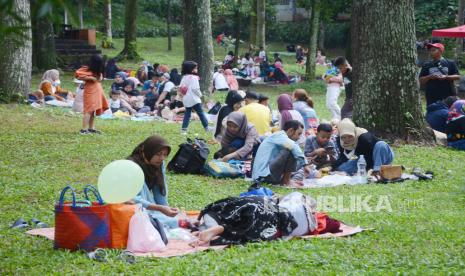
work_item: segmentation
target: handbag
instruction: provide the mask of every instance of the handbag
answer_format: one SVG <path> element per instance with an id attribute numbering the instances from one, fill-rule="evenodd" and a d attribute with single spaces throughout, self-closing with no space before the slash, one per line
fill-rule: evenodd
<path id="1" fill-rule="evenodd" d="M 121 249 L 126 248 L 127 244 L 129 229 L 129 224 L 131 219 L 135 212 L 137 205 L 133 204 L 126 204 L 122 203 L 120 204 L 107 204 L 108 209 L 109 213 L 110 227 L 110 232 L 111 248 Z M 103 202 L 103 201 L 98 191 L 93 185 L 88 185 L 84 188 L 85 198 L 90 201 L 88 193 L 90 190 L 97 198 L 97 200 Z"/>
<path id="2" fill-rule="evenodd" d="M 97 198 L 98 202 L 93 202 L 89 204 L 77 204 L 74 188 L 67 186 L 61 192 L 58 204 L 55 205 L 55 232 L 54 249 L 82 250 L 91 251 L 97 248 L 111 248 L 110 228 L 109 207 L 102 202 L 101 198 Z M 66 192 L 72 192 L 72 202 L 64 202 Z"/>

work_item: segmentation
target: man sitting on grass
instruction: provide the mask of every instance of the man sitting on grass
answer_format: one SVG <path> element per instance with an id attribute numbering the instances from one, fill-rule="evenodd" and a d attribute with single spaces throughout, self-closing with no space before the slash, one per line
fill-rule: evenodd
<path id="1" fill-rule="evenodd" d="M 302 168 L 308 174 L 313 170 L 308 164 L 302 151 L 296 142 L 302 135 L 304 127 L 299 121 L 291 120 L 285 123 L 282 131 L 276 132 L 266 138 L 259 147 L 253 164 L 252 177 L 255 181 L 261 181 L 276 184 L 281 184 L 291 186 L 299 185 L 295 181 L 291 180 L 291 174 Z"/>

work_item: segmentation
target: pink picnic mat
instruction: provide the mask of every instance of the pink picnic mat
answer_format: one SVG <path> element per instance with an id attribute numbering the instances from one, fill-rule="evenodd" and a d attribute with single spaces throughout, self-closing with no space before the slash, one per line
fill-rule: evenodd
<path id="1" fill-rule="evenodd" d="M 169 240 L 166 250 L 162 252 L 140 253 L 136 253 L 133 255 L 144 257 L 170 257 L 181 256 L 207 250 L 221 250 L 227 247 L 226 245 L 218 246 L 200 246 L 192 247 L 187 241 L 177 240 Z M 27 234 L 35 236 L 41 236 L 54 241 L 54 228 L 39 228 L 37 229 L 33 229 L 26 232 Z"/>
<path id="2" fill-rule="evenodd" d="M 226 245 L 218 246 L 200 246 L 192 247 L 187 241 L 175 240 L 170 240 L 168 244 L 166 249 L 162 252 L 140 253 L 135 253 L 136 256 L 145 257 L 170 257 L 181 256 L 207 250 L 221 250 L 227 247 Z M 341 228 L 342 232 L 333 234 L 331 233 L 327 233 L 320 235 L 311 235 L 298 237 L 302 239 L 319 238 L 328 238 L 345 237 L 357 234 L 358 233 L 373 229 L 364 229 L 358 226 L 356 227 L 349 226 L 341 223 Z M 33 229 L 26 232 L 27 234 L 35 236 L 41 236 L 54 241 L 54 228 L 39 228 L 37 229 Z"/>

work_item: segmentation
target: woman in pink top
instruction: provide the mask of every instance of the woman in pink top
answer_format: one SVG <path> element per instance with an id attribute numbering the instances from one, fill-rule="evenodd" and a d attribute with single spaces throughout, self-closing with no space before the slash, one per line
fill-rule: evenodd
<path id="1" fill-rule="evenodd" d="M 224 74 L 230 90 L 239 90 L 239 86 L 237 81 L 231 69 L 226 69 L 224 72 Z"/>

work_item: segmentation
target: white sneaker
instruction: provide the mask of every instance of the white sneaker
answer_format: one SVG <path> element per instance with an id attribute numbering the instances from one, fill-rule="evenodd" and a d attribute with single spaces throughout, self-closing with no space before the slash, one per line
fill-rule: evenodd
<path id="1" fill-rule="evenodd" d="M 181 135 L 187 135 L 188 134 L 187 130 L 181 130 Z"/>

